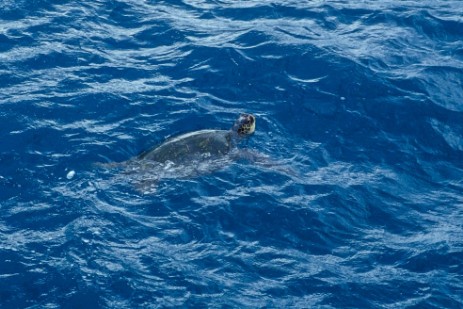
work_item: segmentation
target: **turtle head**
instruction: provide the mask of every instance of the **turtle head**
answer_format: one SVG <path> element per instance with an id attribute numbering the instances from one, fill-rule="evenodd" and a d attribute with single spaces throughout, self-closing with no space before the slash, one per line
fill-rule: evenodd
<path id="1" fill-rule="evenodd" d="M 245 113 L 240 115 L 240 116 L 235 123 L 233 127 L 233 131 L 235 132 L 241 137 L 245 136 L 250 135 L 255 131 L 255 124 L 256 120 L 254 115 Z"/>

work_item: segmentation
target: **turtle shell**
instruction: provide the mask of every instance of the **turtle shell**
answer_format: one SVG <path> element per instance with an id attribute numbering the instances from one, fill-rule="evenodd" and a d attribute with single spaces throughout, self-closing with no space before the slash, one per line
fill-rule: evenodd
<path id="1" fill-rule="evenodd" d="M 203 158 L 208 158 L 214 156 L 223 156 L 230 152 L 232 147 L 230 131 L 220 130 L 203 130 L 184 134 L 170 139 L 153 149 L 143 153 L 139 157 L 139 159 L 146 160 L 151 160 L 162 163 L 169 161 L 175 163 L 183 163 L 189 160 L 197 160 Z"/>

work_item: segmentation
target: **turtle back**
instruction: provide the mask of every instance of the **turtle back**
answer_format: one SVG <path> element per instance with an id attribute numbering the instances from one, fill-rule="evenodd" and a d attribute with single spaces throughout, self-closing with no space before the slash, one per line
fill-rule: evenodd
<path id="1" fill-rule="evenodd" d="M 191 160 L 197 160 L 203 158 L 208 158 L 212 156 L 222 156 L 228 153 L 232 147 L 230 131 L 222 130 L 203 130 L 184 134 L 170 139 L 159 146 L 140 155 L 138 159 L 147 160 L 151 160 L 162 163 L 169 161 L 176 163 L 182 163 Z"/>

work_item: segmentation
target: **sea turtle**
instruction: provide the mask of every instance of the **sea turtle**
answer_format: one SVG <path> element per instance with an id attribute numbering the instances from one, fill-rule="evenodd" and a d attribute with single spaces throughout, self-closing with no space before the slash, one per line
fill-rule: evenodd
<path id="1" fill-rule="evenodd" d="M 238 118 L 230 130 L 201 130 L 183 134 L 169 139 L 158 146 L 147 151 L 125 162 L 104 164 L 99 166 L 123 168 L 124 179 L 134 184 L 138 191 L 142 193 L 151 193 L 155 191 L 159 179 L 178 178 L 187 178 L 212 172 L 221 168 L 236 158 L 244 158 L 249 159 L 251 152 L 240 150 L 236 147 L 244 138 L 253 134 L 255 130 L 256 117 L 251 114 L 243 113 Z"/>
<path id="2" fill-rule="evenodd" d="M 203 130 L 187 133 L 170 139 L 166 141 L 159 146 L 145 152 L 138 156 L 138 160 L 150 160 L 161 163 L 170 162 L 174 164 L 180 164 L 184 163 L 212 157 L 220 157 L 228 154 L 238 143 L 243 137 L 251 135 L 255 130 L 255 116 L 251 114 L 241 114 L 233 126 L 230 130 Z"/>

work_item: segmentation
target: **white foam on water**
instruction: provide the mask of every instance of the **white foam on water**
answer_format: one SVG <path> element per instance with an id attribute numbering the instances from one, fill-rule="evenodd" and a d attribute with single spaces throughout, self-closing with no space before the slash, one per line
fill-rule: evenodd
<path id="1" fill-rule="evenodd" d="M 67 179 L 70 180 L 75 176 L 75 172 L 76 171 L 72 170 L 68 172 L 66 176 Z"/>

